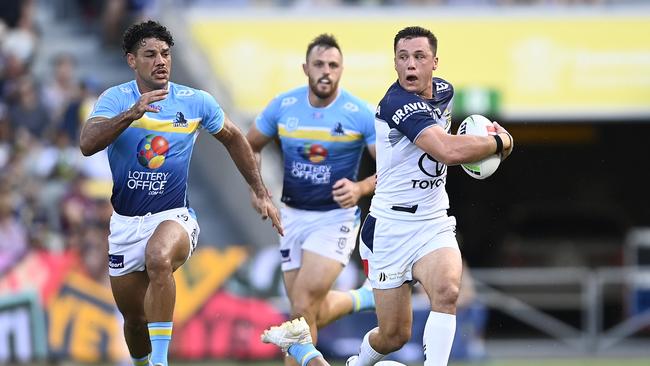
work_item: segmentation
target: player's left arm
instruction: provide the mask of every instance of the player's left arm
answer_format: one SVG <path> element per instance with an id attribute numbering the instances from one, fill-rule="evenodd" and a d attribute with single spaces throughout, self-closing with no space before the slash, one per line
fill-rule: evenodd
<path id="1" fill-rule="evenodd" d="M 339 179 L 333 186 L 333 199 L 343 208 L 347 208 L 354 207 L 358 202 L 361 197 L 373 194 L 376 186 L 376 174 L 373 174 L 360 181 L 354 182 L 346 178 Z M 374 144 L 372 145 L 368 145 L 368 150 L 373 159 L 376 159 L 376 148 Z"/>
<path id="2" fill-rule="evenodd" d="M 267 189 L 263 183 L 256 159 L 250 145 L 242 132 L 228 117 L 224 115 L 224 124 L 222 130 L 212 135 L 225 146 L 238 169 L 251 188 L 257 198 L 254 206 L 263 219 L 271 218 L 273 226 L 275 227 L 280 235 L 283 235 L 283 229 L 280 220 L 279 211 L 272 202 Z"/>

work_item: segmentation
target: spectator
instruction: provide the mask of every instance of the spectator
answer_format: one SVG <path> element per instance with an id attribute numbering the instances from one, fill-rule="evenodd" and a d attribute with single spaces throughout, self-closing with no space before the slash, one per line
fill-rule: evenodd
<path id="1" fill-rule="evenodd" d="M 0 187 L 0 275 L 14 265 L 27 251 L 27 234 L 25 229 L 13 214 L 14 209 L 11 195 L 4 181 Z"/>
<path id="2" fill-rule="evenodd" d="M 78 99 L 79 91 L 77 78 L 75 74 L 76 62 L 73 56 L 68 54 L 59 54 L 54 61 L 54 66 L 53 79 L 46 83 L 42 90 L 44 104 L 50 114 L 50 117 L 56 126 L 60 125 L 64 113 L 68 107 L 74 100 Z"/>

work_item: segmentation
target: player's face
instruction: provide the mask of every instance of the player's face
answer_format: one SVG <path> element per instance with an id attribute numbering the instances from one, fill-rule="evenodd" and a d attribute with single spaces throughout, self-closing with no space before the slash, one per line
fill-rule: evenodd
<path id="1" fill-rule="evenodd" d="M 155 38 L 146 38 L 141 41 L 136 50 L 135 54 L 127 53 L 127 61 L 129 65 L 135 72 L 137 81 L 142 93 L 153 90 L 165 88 L 169 80 L 172 64 L 170 47 L 166 42 Z"/>
<path id="2" fill-rule="evenodd" d="M 311 49 L 307 58 L 307 62 L 303 65 L 303 69 L 307 77 L 311 92 L 321 99 L 328 99 L 334 97 L 337 91 L 338 85 L 343 69 L 342 60 L 342 56 L 338 49 L 334 47 L 327 48 L 318 46 Z"/>
<path id="3" fill-rule="evenodd" d="M 406 90 L 417 94 L 426 98 L 432 98 L 432 73 L 437 67 L 438 59 L 434 56 L 426 36 L 408 39 L 400 39 L 397 44 L 395 52 L 395 68 L 397 72 L 400 85 Z"/>

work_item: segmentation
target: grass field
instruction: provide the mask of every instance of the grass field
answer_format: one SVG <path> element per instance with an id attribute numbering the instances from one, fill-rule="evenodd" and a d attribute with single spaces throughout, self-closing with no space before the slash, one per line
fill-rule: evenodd
<path id="1" fill-rule="evenodd" d="M 615 358 L 609 359 L 581 358 L 579 359 L 537 359 L 533 360 L 519 359 L 510 359 L 501 361 L 497 360 L 490 360 L 485 362 L 465 363 L 450 363 L 449 366 L 650 366 L 650 359 L 625 359 Z M 170 362 L 170 366 L 270 366 L 282 366 L 282 362 L 253 362 L 215 361 L 207 362 L 197 363 L 178 363 Z M 331 363 L 333 366 L 345 366 L 345 361 Z M 415 364 L 408 366 L 416 366 Z"/>

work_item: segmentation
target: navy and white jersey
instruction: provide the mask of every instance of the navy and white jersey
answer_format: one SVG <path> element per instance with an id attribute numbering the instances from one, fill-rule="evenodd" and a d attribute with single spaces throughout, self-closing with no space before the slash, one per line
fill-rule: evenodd
<path id="1" fill-rule="evenodd" d="M 270 137 L 279 136 L 284 160 L 284 174 L 282 202 L 291 207 L 306 210 L 322 211 L 341 208 L 333 199 L 332 187 L 337 180 L 345 178 L 356 182 L 358 169 L 364 147 L 375 143 L 374 121 L 372 109 L 368 104 L 340 88 L 337 98 L 327 107 L 319 108 L 311 106 L 308 97 L 308 86 L 303 86 L 282 94 L 272 100 L 256 119 L 256 128 L 263 134 Z"/>
<path id="2" fill-rule="evenodd" d="M 375 116 L 377 162 L 377 184 L 370 210 L 373 217 L 403 220 L 421 220 L 435 218 L 445 215 L 449 205 L 448 195 L 445 189 L 447 170 L 447 166 L 431 157 L 414 143 L 420 134 L 427 128 L 442 128 L 449 134 L 451 125 L 451 111 L 453 95 L 453 86 L 441 78 L 433 78 L 433 98 L 428 100 L 405 90 L 396 81 L 389 89 L 379 104 Z"/>
<path id="3" fill-rule="evenodd" d="M 188 207 L 187 188 L 188 171 L 193 147 L 200 127 L 212 134 L 219 132 L 224 126 L 224 113 L 214 98 L 207 92 L 168 82 L 169 93 L 166 98 L 152 105 L 160 111 L 156 113 L 147 112 L 139 119 L 131 123 L 107 148 L 108 157 L 113 179 L 113 188 L 111 201 L 116 213 L 126 216 L 142 216 L 181 207 Z M 101 117 L 112 118 L 132 107 L 141 96 L 135 80 L 109 88 L 100 96 L 90 117 Z"/>

